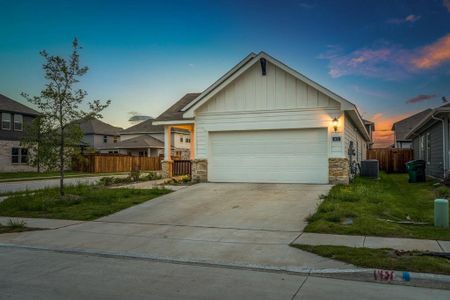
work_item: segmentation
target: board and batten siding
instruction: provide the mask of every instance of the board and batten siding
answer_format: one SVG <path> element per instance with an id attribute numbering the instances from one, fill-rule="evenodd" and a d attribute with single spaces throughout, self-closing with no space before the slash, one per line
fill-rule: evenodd
<path id="1" fill-rule="evenodd" d="M 364 138 L 356 127 L 346 114 L 344 128 L 344 153 L 347 158 L 348 156 L 348 152 L 351 140 L 353 141 L 355 153 L 355 157 L 354 158 L 358 163 L 367 158 L 367 143 Z"/>
<path id="2" fill-rule="evenodd" d="M 196 129 L 196 159 L 208 159 L 208 132 L 227 131 L 300 129 L 305 128 L 327 128 L 329 137 L 332 133 L 331 120 L 336 117 L 340 117 L 340 124 L 344 124 L 343 116 L 340 109 L 340 103 L 336 101 L 272 64 L 267 62 L 267 76 L 262 76 L 260 65 L 256 64 L 237 78 L 203 105 L 195 111 Z M 331 147 L 331 143 L 328 143 L 329 156 L 336 157 L 343 157 L 342 147 L 337 146 Z"/>
<path id="3" fill-rule="evenodd" d="M 426 174 L 430 176 L 441 178 L 443 177 L 444 168 L 443 165 L 443 144 L 442 123 L 439 121 L 426 129 L 413 139 L 412 143 L 414 159 L 419 159 L 427 161 L 426 168 Z M 427 136 L 429 134 L 431 143 L 430 147 L 431 155 L 427 158 L 427 150 L 428 152 L 427 141 L 428 141 Z M 424 137 L 424 150 L 423 153 L 420 149 L 420 139 Z"/>

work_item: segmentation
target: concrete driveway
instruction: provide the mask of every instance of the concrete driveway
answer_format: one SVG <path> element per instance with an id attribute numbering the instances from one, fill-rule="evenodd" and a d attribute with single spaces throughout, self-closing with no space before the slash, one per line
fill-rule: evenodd
<path id="1" fill-rule="evenodd" d="M 324 185 L 276 184 L 224 184 L 209 183 L 194 185 L 92 222 L 77 224 L 54 230 L 1 235 L 0 243 L 22 245 L 55 249 L 69 249 L 162 259 L 230 265 L 268 267 L 272 268 L 297 269 L 348 268 L 349 265 L 294 249 L 287 245 L 300 235 L 305 225 L 304 219 L 317 208 L 320 195 L 328 193 L 330 186 Z"/>

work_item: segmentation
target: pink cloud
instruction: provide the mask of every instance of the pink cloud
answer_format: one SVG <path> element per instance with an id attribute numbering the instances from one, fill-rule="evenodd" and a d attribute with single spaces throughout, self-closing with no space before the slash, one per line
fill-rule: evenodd
<path id="1" fill-rule="evenodd" d="M 331 47 L 324 53 L 317 57 L 321 59 L 325 59 L 329 61 L 329 73 L 331 77 L 336 78 L 351 75 L 361 75 L 367 77 L 375 77 L 390 80 L 396 80 L 403 79 L 423 70 L 436 68 L 450 62 L 450 34 L 448 34 L 430 45 L 413 49 L 406 49 L 400 46 L 386 44 L 373 48 L 366 48 L 358 49 L 346 54 L 340 48 L 335 46 Z"/>
<path id="2" fill-rule="evenodd" d="M 446 62 L 450 61 L 450 34 L 447 35 L 440 39 L 434 43 L 421 49 L 419 54 L 412 60 L 414 66 L 419 69 L 428 69 L 433 68 Z"/>
<path id="3" fill-rule="evenodd" d="M 356 50 L 348 54 L 341 54 L 341 52 L 337 51 L 333 53 L 328 52 L 326 56 L 322 55 L 318 57 L 330 60 L 329 74 L 334 78 L 350 75 L 361 75 L 369 77 L 383 77 L 387 79 L 395 79 L 405 77 L 405 72 L 401 69 L 399 69 L 396 62 L 404 60 L 405 56 L 402 49 L 390 46 L 387 46 L 374 49 L 366 48 Z"/>
<path id="4" fill-rule="evenodd" d="M 443 0 L 443 6 L 447 8 L 448 12 L 450 12 L 450 0 Z"/>
<path id="5" fill-rule="evenodd" d="M 421 102 L 427 100 L 432 99 L 436 97 L 437 96 L 433 94 L 431 95 L 425 95 L 421 94 L 407 100 L 406 103 L 408 104 L 412 104 Z"/>
<path id="6" fill-rule="evenodd" d="M 421 19 L 421 16 L 416 15 L 412 14 L 409 15 L 403 18 L 395 18 L 387 20 L 386 22 L 390 24 L 397 24 L 410 23 L 414 23 Z"/>

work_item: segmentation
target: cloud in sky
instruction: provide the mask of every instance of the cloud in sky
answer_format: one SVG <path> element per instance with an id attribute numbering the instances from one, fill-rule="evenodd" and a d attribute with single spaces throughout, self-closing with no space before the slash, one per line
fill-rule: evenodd
<path id="1" fill-rule="evenodd" d="M 415 113 L 411 112 L 395 115 L 386 115 L 383 113 L 376 113 L 368 119 L 375 122 L 375 126 L 376 130 L 373 134 L 374 144 L 374 148 L 381 148 L 388 147 L 394 143 L 394 134 L 391 129 L 393 123 L 403 119 Z"/>
<path id="2" fill-rule="evenodd" d="M 343 53 L 342 49 L 337 46 L 328 46 L 327 50 L 317 58 L 329 60 L 329 74 L 334 78 L 350 75 L 360 75 L 368 77 L 374 77 L 383 78 L 389 80 L 398 80 L 406 78 L 412 74 L 422 70 L 436 68 L 450 62 L 450 33 L 431 44 L 413 49 L 406 49 L 397 45 L 386 44 L 370 48 L 363 48 L 355 50 L 349 53 Z"/>
<path id="3" fill-rule="evenodd" d="M 406 101 L 407 104 L 412 104 L 421 102 L 427 100 L 435 98 L 436 96 L 435 94 L 431 94 L 427 95 L 422 94 L 411 98 Z"/>
<path id="4" fill-rule="evenodd" d="M 413 58 L 412 62 L 416 68 L 423 69 L 428 69 L 433 68 L 445 62 L 450 61 L 450 34 L 447 35 L 440 39 L 434 43 L 421 49 L 417 57 Z"/>
<path id="5" fill-rule="evenodd" d="M 450 12 L 450 0 L 443 0 L 443 6 L 447 8 L 448 12 Z"/>
<path id="6" fill-rule="evenodd" d="M 393 18 L 386 21 L 387 23 L 392 24 L 399 24 L 410 23 L 414 23 L 421 19 L 421 16 L 411 14 L 403 18 Z"/>

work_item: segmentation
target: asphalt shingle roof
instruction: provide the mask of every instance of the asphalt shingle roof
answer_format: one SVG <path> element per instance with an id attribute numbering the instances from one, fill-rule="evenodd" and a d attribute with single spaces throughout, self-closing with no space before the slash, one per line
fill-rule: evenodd
<path id="1" fill-rule="evenodd" d="M 30 115 L 34 116 L 39 115 L 39 112 L 12 99 L 4 95 L 0 94 L 0 110 L 5 111 Z"/>
<path id="2" fill-rule="evenodd" d="M 407 118 L 400 121 L 394 123 L 392 129 L 395 133 L 395 137 L 396 141 L 409 141 L 409 139 L 406 139 L 406 135 L 421 121 L 433 110 L 431 109 L 430 108 L 415 114 Z"/>
<path id="3" fill-rule="evenodd" d="M 183 118 L 183 114 L 184 112 L 180 110 L 200 95 L 200 93 L 189 93 L 183 96 L 183 97 L 170 107 L 153 121 L 164 121 L 181 120 L 185 120 L 187 119 Z"/>
<path id="4" fill-rule="evenodd" d="M 151 123 L 155 120 L 153 119 L 149 119 L 147 120 L 139 123 L 135 125 L 121 131 L 120 133 L 123 134 L 134 134 L 153 133 L 163 133 L 164 131 L 164 126 L 162 125 L 154 125 Z"/>
<path id="5" fill-rule="evenodd" d="M 141 135 L 136 137 L 122 141 L 119 142 L 106 147 L 102 147 L 105 149 L 121 149 L 152 148 L 164 148 L 164 143 L 161 141 L 151 136 L 147 135 Z"/>
<path id="6" fill-rule="evenodd" d="M 117 135 L 118 137 L 120 130 L 121 132 L 122 128 L 113 126 L 104 122 L 94 118 L 95 119 L 90 119 L 82 121 L 79 123 L 81 131 L 85 134 L 90 134 L 111 135 Z"/>

